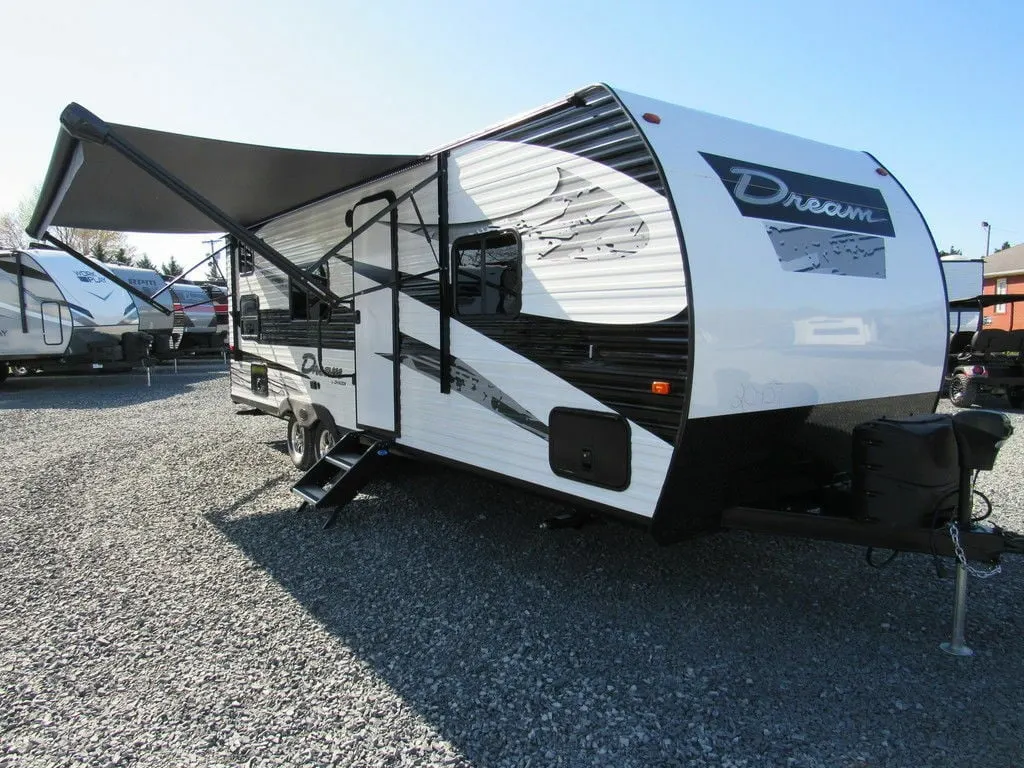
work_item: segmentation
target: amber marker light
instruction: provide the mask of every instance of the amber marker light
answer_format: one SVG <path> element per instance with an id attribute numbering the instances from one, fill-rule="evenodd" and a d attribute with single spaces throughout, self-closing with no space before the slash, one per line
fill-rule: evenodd
<path id="1" fill-rule="evenodd" d="M 651 393 L 658 395 L 667 395 L 671 393 L 671 386 L 669 382 L 663 381 L 653 381 L 651 385 Z"/>

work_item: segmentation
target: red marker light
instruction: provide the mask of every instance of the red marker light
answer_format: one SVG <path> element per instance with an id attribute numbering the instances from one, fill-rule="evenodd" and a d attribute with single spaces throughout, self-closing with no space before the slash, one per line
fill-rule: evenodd
<path id="1" fill-rule="evenodd" d="M 887 176 L 889 175 L 887 170 L 881 167 L 879 167 L 875 169 L 876 174 L 877 174 L 881 176 Z"/>
<path id="2" fill-rule="evenodd" d="M 660 124 L 661 120 L 660 116 L 654 113 L 647 112 L 642 115 L 643 119 L 648 122 L 654 124 Z"/>
<path id="3" fill-rule="evenodd" d="M 984 366 L 977 365 L 973 367 L 972 371 L 974 375 L 983 375 L 985 372 Z"/>

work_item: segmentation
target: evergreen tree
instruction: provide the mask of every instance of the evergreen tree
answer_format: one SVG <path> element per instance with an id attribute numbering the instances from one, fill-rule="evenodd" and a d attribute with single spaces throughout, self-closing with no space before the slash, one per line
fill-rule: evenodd
<path id="1" fill-rule="evenodd" d="M 173 277 L 180 275 L 184 272 L 183 268 L 176 260 L 176 258 L 172 255 L 169 261 L 163 264 L 160 271 L 166 276 Z"/>
<path id="2" fill-rule="evenodd" d="M 152 261 L 146 254 L 143 254 L 137 261 L 135 265 L 140 268 L 149 269 L 156 269 L 156 265 Z"/>
<path id="3" fill-rule="evenodd" d="M 209 260 L 207 271 L 206 279 L 211 282 L 220 281 L 223 277 L 222 272 L 219 268 L 218 259 L 220 257 L 215 257 Z"/>

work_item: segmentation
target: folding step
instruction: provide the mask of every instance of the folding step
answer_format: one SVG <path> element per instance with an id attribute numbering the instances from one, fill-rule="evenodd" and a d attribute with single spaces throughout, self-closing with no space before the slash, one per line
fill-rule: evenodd
<path id="1" fill-rule="evenodd" d="M 322 499 L 326 492 L 322 487 L 311 485 L 306 486 L 296 485 L 291 490 L 308 504 L 314 506 Z"/>
<path id="2" fill-rule="evenodd" d="M 347 471 L 359 461 L 363 455 L 363 451 L 357 452 L 348 452 L 338 455 L 330 453 L 324 455 L 323 459 L 336 467 Z"/>
<path id="3" fill-rule="evenodd" d="M 315 510 L 332 509 L 332 514 L 324 527 L 328 527 L 334 523 L 341 508 L 355 497 L 359 491 L 370 479 L 389 453 L 384 442 L 377 440 L 364 445 L 362 433 L 348 433 L 299 479 L 291 491 L 303 499 L 303 505 Z"/>

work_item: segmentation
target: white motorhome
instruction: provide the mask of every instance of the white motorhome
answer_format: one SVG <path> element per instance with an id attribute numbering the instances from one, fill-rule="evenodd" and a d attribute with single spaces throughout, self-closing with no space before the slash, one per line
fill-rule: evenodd
<path id="1" fill-rule="evenodd" d="M 162 311 L 141 299 L 112 277 L 107 265 L 75 257 L 62 251 L 44 248 L 0 252 L 0 379 L 5 378 L 9 369 L 23 368 L 53 372 L 70 372 L 103 368 L 129 368 L 147 356 L 154 339 L 170 333 L 171 323 L 169 308 Z M 147 270 L 130 270 L 141 274 Z"/>
<path id="2" fill-rule="evenodd" d="M 976 439 L 995 451 L 1011 430 L 1001 414 L 933 415 L 947 355 L 946 291 L 935 245 L 918 208 L 888 169 L 868 153 L 840 149 L 598 85 L 425 155 L 365 155 L 301 152 L 201 139 L 106 123 L 77 104 L 68 106 L 30 234 L 41 237 L 52 223 L 159 232 L 228 232 L 231 252 L 231 400 L 287 420 L 290 454 L 306 473 L 293 489 L 312 508 L 341 508 L 388 453 L 448 463 L 647 526 L 661 542 L 725 528 L 784 533 L 920 551 L 952 552 L 949 536 L 936 535 L 936 525 L 955 519 L 968 557 L 992 561 L 1015 544 L 969 524 L 970 457 L 957 460 L 957 446 Z"/>

